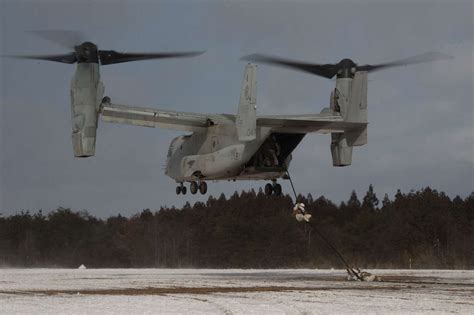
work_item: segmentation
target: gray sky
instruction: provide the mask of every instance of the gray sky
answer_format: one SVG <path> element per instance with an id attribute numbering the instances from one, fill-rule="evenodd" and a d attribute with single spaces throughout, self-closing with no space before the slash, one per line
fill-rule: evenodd
<path id="1" fill-rule="evenodd" d="M 81 30 L 102 49 L 135 51 L 207 50 L 206 54 L 192 59 L 139 62 L 100 67 L 107 94 L 117 103 L 186 111 L 221 113 L 236 113 L 244 64 L 239 57 L 257 52 L 322 63 L 337 62 L 347 56 L 360 63 L 374 63 L 398 59 L 434 50 L 452 55 L 456 59 L 377 72 L 369 76 L 369 144 L 354 149 L 352 167 L 332 168 L 328 135 L 308 135 L 294 153 L 291 168 L 297 191 L 315 196 L 324 195 L 335 201 L 347 200 L 353 188 L 361 197 L 372 182 L 379 197 L 386 193 L 392 196 L 398 188 L 406 191 L 427 186 L 464 197 L 474 190 L 473 35 L 473 2 L 448 1 L 248 2 L 174 1 L 170 2 L 108 1 L 0 1 L 1 54 L 44 54 L 66 52 L 61 47 L 30 35 L 24 31 L 51 29 Z M 162 205 L 181 205 L 186 201 L 206 200 L 208 196 L 175 196 L 175 182 L 164 175 L 163 168 L 169 141 L 181 132 L 100 123 L 95 157 L 75 160 L 72 152 L 69 95 L 69 84 L 75 66 L 43 61 L 16 60 L 0 58 L 0 149 L 0 213 L 9 214 L 28 209 L 49 211 L 61 206 L 77 210 L 88 209 L 93 215 L 132 214 L 144 208 L 158 209 Z M 298 72 L 261 65 L 258 69 L 258 111 L 265 114 L 316 113 L 328 105 L 330 92 L 336 82 Z M 208 192 L 214 195 L 263 186 L 263 182 L 211 183 Z M 283 181 L 284 191 L 290 192 L 289 182 Z"/>

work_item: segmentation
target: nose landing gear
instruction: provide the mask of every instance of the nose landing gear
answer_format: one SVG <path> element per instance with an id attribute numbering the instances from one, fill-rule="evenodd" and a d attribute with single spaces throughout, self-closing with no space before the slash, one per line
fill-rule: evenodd
<path id="1" fill-rule="evenodd" d="M 181 194 L 186 195 L 187 191 L 187 188 L 182 184 L 184 183 L 180 183 L 180 185 L 176 187 L 176 194 Z"/>

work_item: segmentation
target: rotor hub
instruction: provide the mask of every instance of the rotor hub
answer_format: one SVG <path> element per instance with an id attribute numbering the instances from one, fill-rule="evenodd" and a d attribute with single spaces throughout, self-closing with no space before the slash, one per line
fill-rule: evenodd
<path id="1" fill-rule="evenodd" d="M 85 42 L 81 44 L 74 47 L 77 58 L 77 62 L 80 63 L 97 63 L 99 62 L 98 51 L 97 46 L 91 42 Z"/>
<path id="2" fill-rule="evenodd" d="M 341 60 L 338 64 L 337 78 L 353 78 L 357 69 L 356 68 L 357 65 L 350 59 L 346 58 Z"/>

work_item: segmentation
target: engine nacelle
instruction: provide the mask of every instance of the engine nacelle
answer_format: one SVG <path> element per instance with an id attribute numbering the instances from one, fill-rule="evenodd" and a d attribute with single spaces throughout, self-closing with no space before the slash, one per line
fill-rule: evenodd
<path id="1" fill-rule="evenodd" d="M 367 72 L 363 71 L 357 71 L 353 78 L 338 78 L 336 81 L 336 88 L 331 95 L 331 108 L 333 111 L 340 112 L 345 122 L 367 123 Z M 347 130 L 343 133 L 331 133 L 331 150 L 333 166 L 347 166 L 352 164 L 352 150 L 353 146 L 359 146 L 367 144 L 367 126 L 352 130 Z"/>
<path id="2" fill-rule="evenodd" d="M 75 157 L 85 157 L 94 156 L 95 152 L 96 133 L 98 122 L 99 109 L 104 91 L 104 86 L 100 80 L 99 67 L 98 63 L 78 63 L 76 71 L 71 83 L 71 103 L 72 125 L 72 140 L 74 153 Z"/>
<path id="3" fill-rule="evenodd" d="M 339 167 L 351 165 L 352 161 L 352 146 L 348 145 L 345 133 L 334 133 L 330 135 L 332 136 L 331 146 L 331 153 L 333 162 L 333 166 L 337 166 Z"/>

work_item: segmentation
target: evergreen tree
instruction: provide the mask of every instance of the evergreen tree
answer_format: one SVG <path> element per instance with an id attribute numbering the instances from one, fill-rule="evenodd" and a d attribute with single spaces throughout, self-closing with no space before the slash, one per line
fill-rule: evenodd
<path id="1" fill-rule="evenodd" d="M 375 193 L 374 192 L 372 184 L 370 184 L 369 187 L 369 189 L 363 199 L 362 208 L 364 209 L 371 210 L 375 210 L 377 207 L 379 203 L 379 201 Z"/>
<path id="2" fill-rule="evenodd" d="M 359 202 L 356 192 L 354 191 L 356 190 L 352 190 L 351 195 L 347 203 L 347 206 L 355 209 L 359 209 L 361 206 L 360 200 Z"/>
<path id="3" fill-rule="evenodd" d="M 382 202 L 382 208 L 385 208 L 390 206 L 391 204 L 391 200 L 389 198 L 387 193 L 385 193 L 384 198 Z"/>
<path id="4" fill-rule="evenodd" d="M 316 233 L 310 233 L 308 225 L 297 222 L 292 215 L 293 200 L 289 195 L 269 197 L 251 190 L 235 193 L 227 200 L 223 194 L 217 199 L 209 195 L 207 202 L 186 203 L 181 209 L 162 207 L 156 212 L 146 209 L 129 218 L 119 214 L 104 220 L 96 218 L 85 211 L 76 212 L 63 207 L 44 215 L 41 210 L 33 214 L 28 211 L 13 215 L 0 217 L 0 265 L 31 267 L 50 266 L 77 267 L 80 263 L 90 267 L 231 267 L 254 268 L 311 267 L 343 267 L 332 252 Z M 350 262 L 362 268 L 407 268 L 410 260 L 413 268 L 474 268 L 474 194 L 463 199 L 457 195 L 452 201 L 446 194 L 427 187 L 404 195 L 399 189 L 392 202 L 385 193 L 380 211 L 371 211 L 379 205 L 371 184 L 361 204 L 354 190 L 347 202 L 338 206 L 322 196 L 315 200 L 310 195 L 297 197 L 307 205 L 307 211 L 313 215 L 312 226 L 322 231 Z"/>

